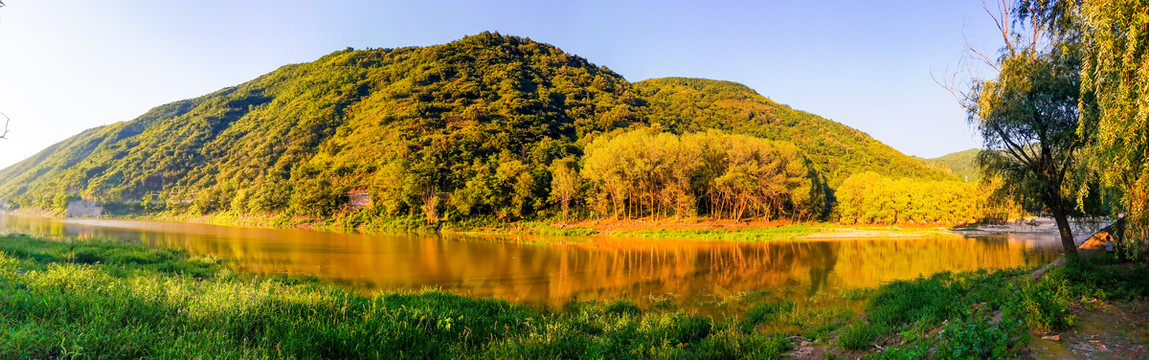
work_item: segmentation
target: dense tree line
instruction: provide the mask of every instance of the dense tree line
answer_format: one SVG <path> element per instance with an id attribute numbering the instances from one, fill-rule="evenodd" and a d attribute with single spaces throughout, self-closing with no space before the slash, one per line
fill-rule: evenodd
<path id="1" fill-rule="evenodd" d="M 915 178 L 904 178 L 896 179 L 869 172 L 854 174 L 845 180 L 836 190 L 837 203 L 836 212 L 841 223 L 850 224 L 893 224 L 902 223 L 925 224 L 963 224 L 981 220 L 985 217 L 986 211 L 983 207 L 987 199 L 982 188 L 973 183 L 955 180 L 926 180 Z"/>
<path id="2" fill-rule="evenodd" d="M 826 191 L 821 178 L 798 148 L 789 143 L 777 142 L 741 135 L 732 135 L 714 130 L 681 135 L 641 129 L 608 136 L 599 137 L 587 145 L 581 174 L 588 186 L 587 197 L 588 207 L 598 214 L 617 217 L 668 216 L 692 216 L 702 213 L 718 218 L 740 219 L 746 217 L 773 219 L 783 217 L 805 220 L 820 218 L 826 209 Z"/>

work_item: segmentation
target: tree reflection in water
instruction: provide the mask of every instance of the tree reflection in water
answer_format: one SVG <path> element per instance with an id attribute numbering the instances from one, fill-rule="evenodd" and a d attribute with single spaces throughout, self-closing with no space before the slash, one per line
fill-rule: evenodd
<path id="1" fill-rule="evenodd" d="M 439 288 L 447 291 L 541 305 L 561 306 L 569 301 L 624 298 L 645 304 L 651 296 L 674 295 L 684 303 L 756 289 L 810 295 L 851 288 L 876 286 L 884 282 L 926 276 L 937 272 L 1014 267 L 1048 261 L 1057 256 L 1056 238 L 1009 236 L 974 238 L 951 237 L 920 239 L 848 239 L 829 241 L 750 243 L 626 239 L 605 237 L 552 239 L 536 244 L 509 242 L 505 239 L 439 235 L 369 235 L 293 230 L 258 229 L 153 221 L 97 220 L 66 220 L 6 216 L 0 222 L 8 232 L 20 232 L 38 236 L 142 242 L 153 247 L 181 247 L 193 254 L 231 258 L 239 270 L 263 274 L 310 275 L 362 290 Z"/>

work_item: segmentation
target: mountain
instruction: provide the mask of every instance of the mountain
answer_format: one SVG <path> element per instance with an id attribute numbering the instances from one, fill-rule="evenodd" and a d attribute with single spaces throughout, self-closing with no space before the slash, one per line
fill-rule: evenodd
<path id="1" fill-rule="evenodd" d="M 668 78 L 631 83 L 609 69 L 528 38 L 483 33 L 438 46 L 337 51 L 310 63 L 287 65 L 251 81 L 196 98 L 160 106 L 133 120 L 89 129 L 0 172 L 0 198 L 12 205 L 58 209 L 75 197 L 129 206 L 134 211 L 269 213 L 313 218 L 358 211 L 366 216 L 388 216 L 443 211 L 445 217 L 464 208 L 468 214 L 507 214 L 500 207 L 515 206 L 515 214 L 547 213 L 557 207 L 550 189 L 554 163 L 575 164 L 592 138 L 638 128 L 658 128 L 682 134 L 714 129 L 795 144 L 833 187 L 854 172 L 869 171 L 900 177 L 942 178 L 948 175 L 930 168 L 852 128 L 771 101 L 739 83 L 698 79 Z M 349 205 L 348 194 L 367 194 L 369 205 Z M 465 189 L 473 196 L 464 197 L 451 195 Z"/>
<path id="2" fill-rule="evenodd" d="M 870 171 L 893 177 L 910 177 L 937 180 L 947 178 L 944 173 L 924 166 L 913 158 L 903 154 L 860 131 L 830 120 L 774 102 L 744 85 L 733 82 L 685 78 L 665 78 L 640 81 L 634 85 L 640 95 L 649 102 L 648 120 L 652 123 L 661 124 L 678 132 L 693 132 L 709 129 L 716 129 L 773 140 L 792 142 L 808 155 L 820 171 L 824 172 L 831 187 L 835 187 L 852 174 Z"/>
<path id="3" fill-rule="evenodd" d="M 982 150 L 975 148 L 952 153 L 936 158 L 930 159 L 922 159 L 929 165 L 938 166 L 951 172 L 956 176 L 967 181 L 977 181 L 980 177 L 980 171 L 976 163 L 976 157 Z"/>

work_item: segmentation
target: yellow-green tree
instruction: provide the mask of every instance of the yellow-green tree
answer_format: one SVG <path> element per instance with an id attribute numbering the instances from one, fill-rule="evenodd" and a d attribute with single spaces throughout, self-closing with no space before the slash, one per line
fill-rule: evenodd
<path id="1" fill-rule="evenodd" d="M 698 213 L 705 213 L 718 218 L 776 218 L 787 216 L 797 219 L 810 219 L 822 216 L 825 208 L 825 189 L 820 177 L 810 166 L 800 150 L 791 144 L 714 131 L 681 135 L 661 132 L 657 129 L 642 128 L 599 137 L 586 146 L 581 174 L 588 184 L 587 202 L 601 214 L 609 213 L 616 217 L 667 216 L 691 216 Z"/>
<path id="2" fill-rule="evenodd" d="M 1122 193 L 1121 206 L 1127 209 L 1135 231 L 1143 239 L 1149 228 L 1149 163 L 1149 100 L 1149 30 L 1149 3 L 1141 1 L 1084 0 L 1077 14 L 1082 21 L 1087 44 L 1082 71 L 1082 87 L 1086 97 L 1080 105 L 1086 114 L 1078 130 L 1090 143 L 1088 150 L 1093 159 L 1092 170 L 1099 175 L 1104 185 L 1115 187 Z"/>
<path id="3" fill-rule="evenodd" d="M 581 179 L 576 168 L 577 162 L 574 157 L 568 157 L 554 161 L 550 167 L 551 178 L 551 196 L 557 200 L 560 206 L 564 220 L 568 215 L 572 200 L 578 196 L 581 183 Z"/>
<path id="4" fill-rule="evenodd" d="M 949 225 L 969 223 L 981 219 L 984 215 L 984 204 L 985 198 L 977 185 L 963 181 L 949 180 L 927 180 L 911 178 L 892 179 L 873 172 L 865 172 L 852 175 L 841 184 L 835 193 L 838 201 L 835 211 L 839 222 L 846 224 L 940 224 Z"/>

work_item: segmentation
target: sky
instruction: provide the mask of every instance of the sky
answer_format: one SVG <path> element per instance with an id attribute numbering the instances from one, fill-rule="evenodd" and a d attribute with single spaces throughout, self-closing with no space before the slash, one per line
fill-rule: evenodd
<path id="1" fill-rule="evenodd" d="M 485 31 L 532 38 L 607 67 L 631 81 L 673 76 L 719 79 L 742 83 L 777 102 L 851 126 L 907 154 L 931 158 L 981 145 L 956 99 L 930 76 L 959 67 L 966 43 L 992 54 L 1000 44 L 979 0 L 911 1 L 808 0 L 804 1 L 322 1 L 205 0 L 197 1 L 114 0 L 101 1 L 6 0 L 0 10 L 0 111 L 11 119 L 7 139 L 0 140 L 0 168 L 6 167 L 86 129 L 135 118 L 153 107 L 239 84 L 287 64 L 306 62 L 345 48 L 388 48 L 442 44 Z"/>

